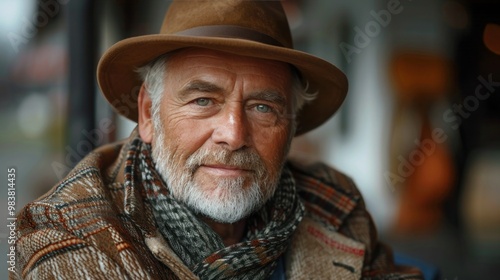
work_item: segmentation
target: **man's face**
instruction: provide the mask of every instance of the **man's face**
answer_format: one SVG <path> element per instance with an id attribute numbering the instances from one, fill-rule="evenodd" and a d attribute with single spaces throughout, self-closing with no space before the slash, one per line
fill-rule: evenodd
<path id="1" fill-rule="evenodd" d="M 217 221 L 229 223 L 238 221 L 262 206 L 274 193 L 288 149 L 291 137 L 293 120 L 285 117 L 291 112 L 291 71 L 288 65 L 280 62 L 246 57 L 201 49 L 186 49 L 169 56 L 166 76 L 164 82 L 165 87 L 158 113 L 154 117 L 153 156 L 158 170 L 166 182 L 173 196 L 186 204 L 196 212 L 203 214 Z"/>

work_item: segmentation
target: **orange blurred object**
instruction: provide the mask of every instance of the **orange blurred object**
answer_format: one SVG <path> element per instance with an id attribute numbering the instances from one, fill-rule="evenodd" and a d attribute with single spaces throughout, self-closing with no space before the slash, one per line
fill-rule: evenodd
<path id="1" fill-rule="evenodd" d="M 454 168 L 446 142 L 441 144 L 436 143 L 432 153 L 426 156 L 422 164 L 415 166 L 415 170 L 405 181 L 401 192 L 399 209 L 395 225 L 398 232 L 414 232 L 412 233 L 431 231 L 439 226 L 442 219 L 442 204 L 451 192 L 454 182 Z M 430 122 L 425 121 L 423 125 L 420 140 L 428 139 L 432 139 Z"/>
<path id="2" fill-rule="evenodd" d="M 396 168 L 395 158 L 402 158 L 407 159 L 417 153 L 421 146 L 415 146 L 415 143 L 430 143 L 433 148 L 431 153 L 421 153 L 422 159 L 411 166 L 412 170 L 409 174 L 398 174 L 404 178 L 398 187 L 399 193 L 399 207 L 394 227 L 397 232 L 404 233 L 411 233 L 431 231 L 439 225 L 442 219 L 442 205 L 452 190 L 454 182 L 454 168 L 446 141 L 438 143 L 434 140 L 430 113 L 433 106 L 450 92 L 452 71 L 450 63 L 441 56 L 430 54 L 403 52 L 394 56 L 390 69 L 395 95 L 396 103 L 395 113 L 393 117 L 392 134 L 390 146 L 391 169 L 395 172 Z M 414 139 L 405 135 L 405 131 L 415 131 Z M 404 118 L 410 112 L 411 120 Z M 413 130 L 410 128 L 417 123 Z"/>
<path id="3" fill-rule="evenodd" d="M 403 52 L 394 56 L 391 67 L 391 76 L 397 99 L 404 102 L 411 102 L 425 100 L 436 100 L 449 92 L 450 87 L 451 71 L 452 71 L 450 63 L 440 56 L 421 53 Z"/>
<path id="4" fill-rule="evenodd" d="M 489 50 L 498 55 L 500 55 L 500 25 L 491 23 L 486 25 L 484 30 L 483 37 L 483 41 L 485 45 Z"/>

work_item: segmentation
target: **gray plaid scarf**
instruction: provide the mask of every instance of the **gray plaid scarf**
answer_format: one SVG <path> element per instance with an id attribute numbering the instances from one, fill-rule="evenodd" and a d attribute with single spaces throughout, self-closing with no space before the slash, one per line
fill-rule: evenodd
<path id="1" fill-rule="evenodd" d="M 274 195 L 265 205 L 262 209 L 248 218 L 245 241 L 226 247 L 219 236 L 206 224 L 200 220 L 193 212 L 182 203 L 170 196 L 166 187 L 155 169 L 151 154 L 151 145 L 142 142 L 138 136 L 133 142 L 129 151 L 125 171 L 127 180 L 137 180 L 137 182 L 126 182 L 126 184 L 136 184 L 144 186 L 147 200 L 152 207 L 157 226 L 162 234 L 168 241 L 175 252 L 192 271 L 202 279 L 267 279 L 273 272 L 279 258 L 286 250 L 291 240 L 292 235 L 304 214 L 304 207 L 298 198 L 293 177 L 289 169 L 285 166 L 282 172 L 278 187 Z"/>

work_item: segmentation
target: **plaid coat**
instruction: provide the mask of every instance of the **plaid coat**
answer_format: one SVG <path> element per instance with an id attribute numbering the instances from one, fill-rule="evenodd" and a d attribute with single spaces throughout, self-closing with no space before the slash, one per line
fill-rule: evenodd
<path id="1" fill-rule="evenodd" d="M 19 213 L 17 223 L 18 233 L 16 247 L 16 273 L 10 273 L 10 279 L 198 279 L 179 259 L 156 229 L 151 209 L 144 201 L 141 193 L 127 193 L 123 186 L 123 169 L 128 142 L 122 142 L 98 148 L 79 163 L 69 175 L 44 196 L 29 204 Z M 348 177 L 322 164 L 300 166 L 290 163 L 299 194 L 306 208 L 306 215 L 297 229 L 285 258 L 286 275 L 288 279 L 422 279 L 418 270 L 395 266 L 389 249 L 377 241 L 376 231 L 359 192 Z M 133 211 L 125 211 L 125 201 L 134 203 Z"/>

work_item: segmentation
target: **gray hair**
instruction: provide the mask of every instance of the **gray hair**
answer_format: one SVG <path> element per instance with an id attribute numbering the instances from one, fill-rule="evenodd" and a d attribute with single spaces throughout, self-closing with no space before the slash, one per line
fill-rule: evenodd
<path id="1" fill-rule="evenodd" d="M 160 104 L 164 89 L 164 79 L 167 72 L 168 60 L 169 54 L 163 54 L 144 66 L 140 67 L 136 70 L 144 84 L 147 93 L 152 101 L 152 105 L 151 112 L 153 116 L 157 115 L 159 112 Z M 294 68 L 292 72 L 292 114 L 288 114 L 285 116 L 292 118 L 294 125 L 294 131 L 297 124 L 296 115 L 305 104 L 315 99 L 317 95 L 317 92 L 308 92 L 309 83 L 307 81 L 303 83 L 298 71 Z"/>

